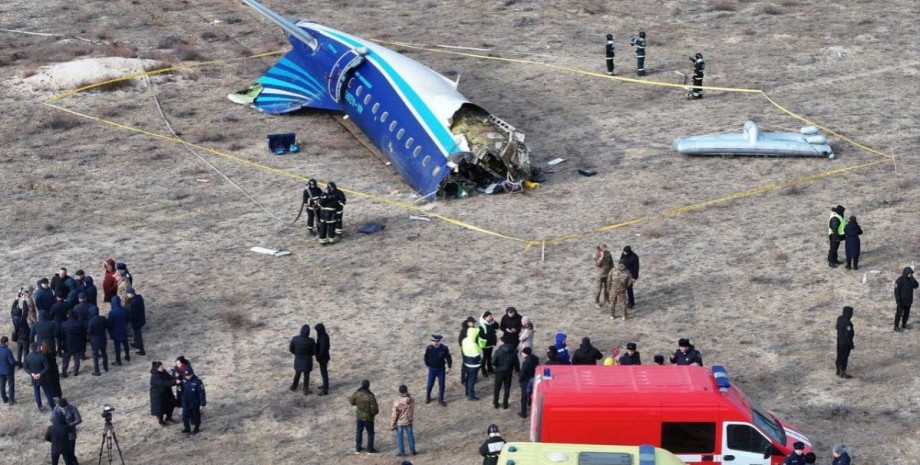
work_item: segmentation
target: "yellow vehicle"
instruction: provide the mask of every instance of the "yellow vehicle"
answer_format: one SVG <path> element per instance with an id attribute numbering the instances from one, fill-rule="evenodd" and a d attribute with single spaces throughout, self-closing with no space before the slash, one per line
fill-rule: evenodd
<path id="1" fill-rule="evenodd" d="M 506 444 L 499 456 L 498 465 L 685 465 L 682 461 L 666 450 L 647 445 L 637 446 L 620 446 L 546 443 L 512 442 Z"/>

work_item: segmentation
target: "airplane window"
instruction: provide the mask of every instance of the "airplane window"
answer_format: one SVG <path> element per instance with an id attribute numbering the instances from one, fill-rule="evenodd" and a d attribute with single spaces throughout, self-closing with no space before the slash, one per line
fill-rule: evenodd
<path id="1" fill-rule="evenodd" d="M 423 166 L 427 167 L 430 162 L 431 158 L 431 156 L 430 155 L 426 155 L 423 160 L 422 163 Z"/>
<path id="2" fill-rule="evenodd" d="M 441 166 L 437 166 L 433 169 L 432 174 L 432 176 L 437 176 L 440 172 L 442 168 Z"/>
<path id="3" fill-rule="evenodd" d="M 397 134 L 397 139 L 400 140 L 401 140 L 404 134 L 405 134 L 405 130 L 404 129 L 400 129 Z"/>
<path id="4" fill-rule="evenodd" d="M 413 156 L 417 158 L 419 155 L 421 151 L 421 147 L 419 146 L 418 146 L 414 149 L 413 154 Z"/>
<path id="5" fill-rule="evenodd" d="M 364 104 L 366 105 L 369 104 L 370 101 L 372 97 L 371 93 L 367 94 L 364 100 Z"/>
<path id="6" fill-rule="evenodd" d="M 397 121 L 395 120 L 390 124 L 389 129 L 389 131 L 392 132 L 394 131 L 397 125 Z"/>
<path id="7" fill-rule="evenodd" d="M 375 114 L 376 114 L 379 109 L 380 105 L 379 103 L 375 103 L 372 108 L 372 113 Z"/>
<path id="8" fill-rule="evenodd" d="M 358 86 L 358 87 L 355 92 L 355 94 L 358 98 L 359 97 L 362 95 L 364 89 L 363 86 Z"/>
<path id="9" fill-rule="evenodd" d="M 414 141 L 415 140 L 411 137 L 407 139 L 406 146 L 404 146 L 408 149 L 412 147 Z"/>
<path id="10" fill-rule="evenodd" d="M 354 78 L 350 78 L 347 85 L 348 88 L 352 88 L 354 84 L 355 80 Z"/>
<path id="11" fill-rule="evenodd" d="M 387 111 L 384 111 L 381 116 L 381 123 L 385 123 L 387 120 L 389 115 Z"/>

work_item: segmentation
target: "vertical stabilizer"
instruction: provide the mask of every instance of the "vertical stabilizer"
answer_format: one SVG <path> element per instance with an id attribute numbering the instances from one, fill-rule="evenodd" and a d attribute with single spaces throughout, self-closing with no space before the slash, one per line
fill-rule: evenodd
<path id="1" fill-rule="evenodd" d="M 296 24 L 271 10 L 255 0 L 242 0 L 242 1 L 279 26 L 292 36 L 303 42 L 306 46 L 315 51 L 318 45 L 317 41 L 311 34 L 296 26 Z"/>

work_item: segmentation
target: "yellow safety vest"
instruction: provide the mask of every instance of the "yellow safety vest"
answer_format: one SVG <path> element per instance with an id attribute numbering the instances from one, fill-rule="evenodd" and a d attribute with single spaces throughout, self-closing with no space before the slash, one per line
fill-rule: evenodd
<path id="1" fill-rule="evenodd" d="M 837 234 L 839 236 L 844 236 L 844 230 L 846 222 L 843 217 L 834 212 L 833 211 L 828 221 L 828 235 L 834 234 L 834 231 L 830 228 L 830 223 L 832 219 L 837 218 L 840 220 L 839 222 Z"/>
<path id="2" fill-rule="evenodd" d="M 474 327 L 472 328 L 468 328 L 467 336 L 463 340 L 461 344 L 463 356 L 474 357 L 480 356 L 482 352 L 482 348 L 479 343 L 479 327 Z"/>

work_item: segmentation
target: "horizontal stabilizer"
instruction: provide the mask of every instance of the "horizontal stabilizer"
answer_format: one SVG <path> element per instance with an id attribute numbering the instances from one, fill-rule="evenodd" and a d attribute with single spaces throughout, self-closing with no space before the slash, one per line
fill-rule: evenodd
<path id="1" fill-rule="evenodd" d="M 252 103 L 255 108 L 270 114 L 282 114 L 305 108 L 332 110 L 341 110 L 341 106 L 330 97 L 324 85 L 308 71 L 308 64 L 303 62 L 306 58 L 295 50 L 288 53 L 283 57 L 257 81 L 262 89 Z"/>

